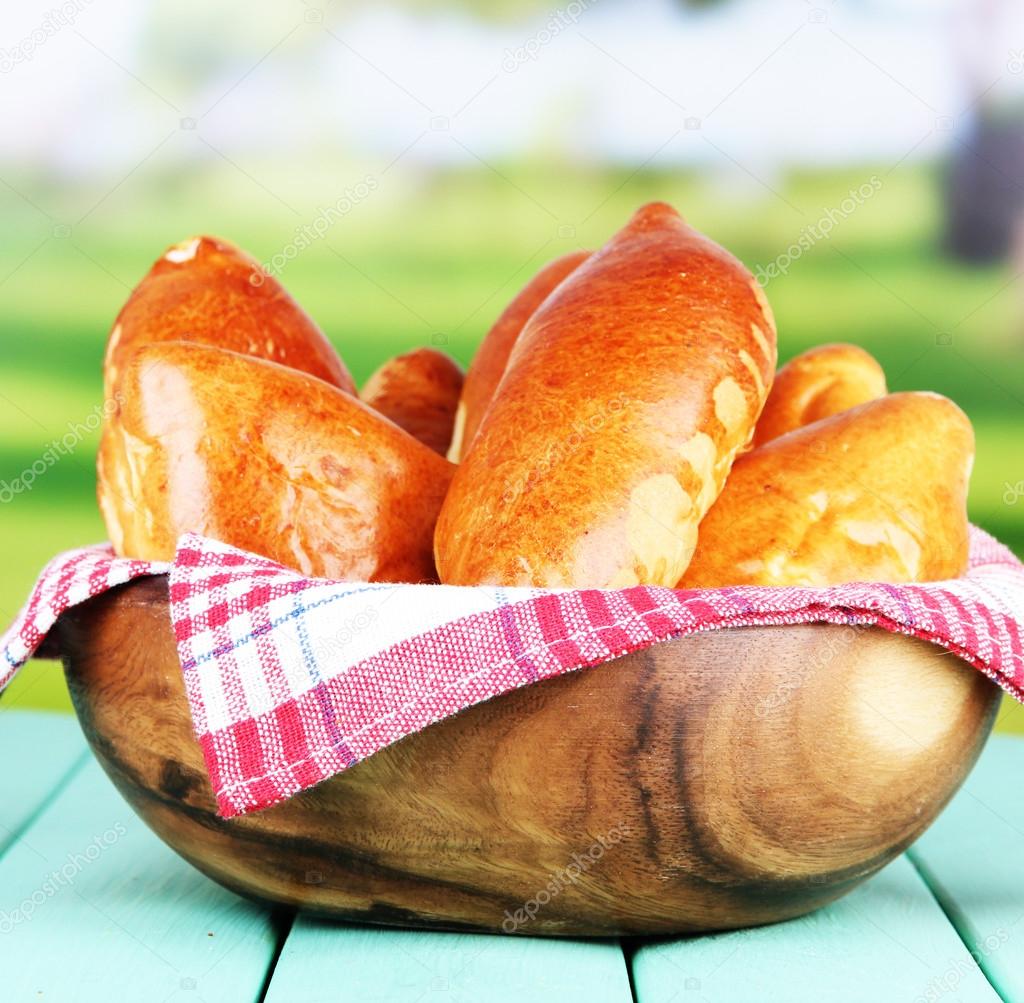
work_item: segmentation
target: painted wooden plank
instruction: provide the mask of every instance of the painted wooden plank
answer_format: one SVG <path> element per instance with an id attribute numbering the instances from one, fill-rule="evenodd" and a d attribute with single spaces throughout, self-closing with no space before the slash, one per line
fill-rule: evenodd
<path id="1" fill-rule="evenodd" d="M 638 1003 L 712 1003 L 825 1000 L 830 1003 L 938 1000 L 967 1003 L 998 1003 L 998 998 L 906 856 L 902 857 L 839 902 L 800 919 L 761 928 L 643 945 L 632 958 Z M 943 989 L 954 972 L 955 986 Z"/>
<path id="2" fill-rule="evenodd" d="M 272 979 L 266 1003 L 379 1003 L 537 1003 L 628 1003 L 632 1000 L 623 952 L 618 942 L 574 941 L 343 926 L 300 916 L 290 933 Z"/>
<path id="3" fill-rule="evenodd" d="M 1019 785 L 1024 774 L 1024 740 L 996 735 L 989 743 L 977 767 L 947 809 L 911 851 L 911 857 L 984 971 L 1006 1000 L 1024 1001 L 1024 802 Z"/>
<path id="4" fill-rule="evenodd" d="M 56 791 L 69 781 L 74 771 L 84 763 L 87 756 L 85 741 L 76 720 L 70 716 L 41 712 L 0 709 L 0 856 L 22 835 L 24 830 Z"/>
<path id="5" fill-rule="evenodd" d="M 279 942 L 270 914 L 219 888 L 171 852 L 133 814 L 92 759 L 0 859 L 0 998 L 6 1001 L 73 1000 L 79 1003 L 130 1001 L 184 1001 L 228 1003 L 258 1001 Z"/>

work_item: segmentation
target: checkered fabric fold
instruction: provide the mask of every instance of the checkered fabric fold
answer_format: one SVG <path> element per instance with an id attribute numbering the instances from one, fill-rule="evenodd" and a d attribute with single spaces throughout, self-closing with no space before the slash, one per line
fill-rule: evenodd
<path id="1" fill-rule="evenodd" d="M 142 575 L 169 574 L 170 612 L 194 725 L 223 817 L 264 809 L 320 782 L 402 738 L 477 703 L 540 680 L 600 663 L 669 638 L 722 627 L 820 622 L 872 625 L 939 644 L 986 674 L 1018 700 L 1024 701 L 1024 565 L 983 531 L 973 529 L 970 568 L 962 579 L 921 585 L 852 584 L 822 589 L 741 587 L 699 591 L 641 587 L 616 590 L 550 590 L 346 583 L 307 578 L 265 559 L 192 534 L 180 539 L 175 561 L 170 565 L 116 558 L 107 545 L 77 550 L 56 557 L 44 570 L 23 611 L 0 640 L 0 689 L 37 649 L 63 610 Z"/>

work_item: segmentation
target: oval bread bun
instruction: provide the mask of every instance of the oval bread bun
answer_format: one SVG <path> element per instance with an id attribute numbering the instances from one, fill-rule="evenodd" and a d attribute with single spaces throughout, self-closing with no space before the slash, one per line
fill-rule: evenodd
<path id="1" fill-rule="evenodd" d="M 554 260 L 541 269 L 508 305 L 479 346 L 467 373 L 457 412 L 454 431 L 448 456 L 453 462 L 459 462 L 468 450 L 505 371 L 509 356 L 525 324 L 554 289 L 590 255 L 590 251 L 576 251 Z"/>
<path id="2" fill-rule="evenodd" d="M 115 398 L 123 369 L 137 348 L 159 342 L 186 341 L 221 348 L 275 362 L 317 377 L 352 395 L 356 389 L 347 368 L 319 328 L 277 281 L 252 258 L 227 241 L 207 236 L 196 236 L 169 248 L 137 285 L 117 317 L 108 340 L 104 364 L 105 397 Z"/>
<path id="3" fill-rule="evenodd" d="M 855 581 L 918 582 L 955 578 L 966 571 L 968 555 L 967 487 L 974 454 L 974 436 L 969 420 L 955 404 L 938 394 L 898 392 L 785 434 L 737 459 L 724 489 L 700 526 L 696 555 L 678 587 L 686 588 L 755 585 L 825 586 Z"/>
<path id="4" fill-rule="evenodd" d="M 431 548 L 434 523 L 454 468 L 450 463 L 347 393 L 307 374 L 252 357 L 195 344 L 167 342 L 138 350 L 123 371 L 122 402 L 102 433 L 98 470 L 99 502 L 117 554 L 145 559 L 170 560 L 179 535 L 193 531 L 275 560 L 306 575 L 346 580 L 419 582 L 435 580 Z"/>
<path id="5" fill-rule="evenodd" d="M 457 470 L 438 523 L 434 548 L 442 582 L 457 584 L 617 587 L 641 584 L 675 585 L 692 557 L 698 523 L 720 491 L 737 450 L 749 440 L 773 376 L 776 357 L 774 321 L 760 288 L 740 262 L 689 226 L 665 203 L 642 208 L 623 230 L 561 283 L 530 319 L 515 344 L 504 375 L 471 448 Z"/>
<path id="6" fill-rule="evenodd" d="M 363 387 L 361 400 L 427 446 L 444 457 L 451 441 L 456 410 L 463 384 L 463 372 L 456 362 L 444 353 L 432 348 L 421 348 L 389 359 L 372 375 Z"/>
<path id="7" fill-rule="evenodd" d="M 874 357 L 856 345 L 836 343 L 815 347 L 797 356 L 779 369 L 760 418 L 755 428 L 753 446 L 757 447 L 795 429 L 884 396 L 887 392 L 885 373 Z"/>

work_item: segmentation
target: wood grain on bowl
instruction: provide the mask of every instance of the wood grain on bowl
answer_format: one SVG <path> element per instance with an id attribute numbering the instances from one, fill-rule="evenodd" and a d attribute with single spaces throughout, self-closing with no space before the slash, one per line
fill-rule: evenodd
<path id="1" fill-rule="evenodd" d="M 248 896 L 362 922 L 551 935 L 608 935 L 674 933 L 748 926 L 800 915 L 843 894 L 898 854 L 928 826 L 970 770 L 991 728 L 1000 691 L 980 673 L 934 646 L 871 628 L 816 625 L 730 629 L 664 642 L 642 652 L 528 687 L 471 708 L 398 743 L 338 776 L 269 810 L 230 820 L 220 820 L 192 728 L 168 614 L 165 578 L 152 578 L 109 592 L 63 615 L 57 629 L 74 704 L 91 747 L 128 802 L 167 843 L 211 877 Z"/>

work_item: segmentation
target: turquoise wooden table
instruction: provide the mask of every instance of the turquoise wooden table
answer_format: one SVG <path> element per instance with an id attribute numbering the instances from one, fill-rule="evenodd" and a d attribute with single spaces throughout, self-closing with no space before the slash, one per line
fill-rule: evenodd
<path id="1" fill-rule="evenodd" d="M 332 924 L 257 907 L 212 884 L 169 850 L 135 818 L 89 754 L 73 718 L 11 710 L 0 712 L 0 998 L 1 1003 L 117 1003 L 256 1003 L 544 1003 L 624 1003 L 725 1003 L 729 1001 L 1024 1001 L 1024 803 L 1016 784 L 1024 769 L 1024 741 L 996 736 L 956 800 L 912 850 L 837 904 L 804 918 L 766 928 L 696 938 L 628 943 L 426 933 Z"/>

